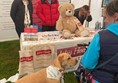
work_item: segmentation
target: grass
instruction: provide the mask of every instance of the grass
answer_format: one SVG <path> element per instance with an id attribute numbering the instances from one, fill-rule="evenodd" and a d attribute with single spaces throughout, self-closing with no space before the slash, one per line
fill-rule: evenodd
<path id="1" fill-rule="evenodd" d="M 0 79 L 4 78 L 8 78 L 13 75 L 17 73 L 18 67 L 18 63 L 19 65 L 18 60 L 19 62 L 19 57 L 18 52 L 20 48 L 19 47 L 19 40 L 16 40 L 12 41 L 0 42 Z"/>
<path id="2" fill-rule="evenodd" d="M 19 40 L 16 40 L 12 41 L 0 42 L 0 79 L 6 78 L 7 79 L 11 76 L 16 74 L 18 72 L 19 58 L 19 53 L 18 53 L 20 49 L 20 45 Z M 64 75 L 65 79 L 64 77 L 65 83 L 77 83 L 77 81 L 73 73 L 67 73 Z"/>

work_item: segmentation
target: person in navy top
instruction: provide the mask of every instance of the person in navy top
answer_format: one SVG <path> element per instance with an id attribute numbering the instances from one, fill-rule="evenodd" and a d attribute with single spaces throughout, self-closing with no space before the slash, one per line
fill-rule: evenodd
<path id="1" fill-rule="evenodd" d="M 83 57 L 81 62 L 83 67 L 86 69 L 92 69 L 96 68 L 96 66 L 101 64 L 106 61 L 107 61 L 111 58 L 117 53 L 118 53 L 118 0 L 113 0 L 113 1 L 109 3 L 106 7 L 105 13 L 104 17 L 105 17 L 104 21 L 107 25 L 107 26 L 106 30 L 103 30 L 99 32 L 95 35 Z M 116 58 L 115 59 L 111 61 L 107 64 L 100 68 L 95 70 L 91 73 L 95 81 L 95 83 L 115 83 L 115 77 L 118 72 L 118 57 Z"/>

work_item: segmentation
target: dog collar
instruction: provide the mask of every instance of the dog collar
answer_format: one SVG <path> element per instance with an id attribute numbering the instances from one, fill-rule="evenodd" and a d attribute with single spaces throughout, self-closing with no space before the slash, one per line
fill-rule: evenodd
<path id="1" fill-rule="evenodd" d="M 50 78 L 60 80 L 61 76 L 62 78 L 62 74 L 59 70 L 59 68 L 52 66 L 48 66 L 50 67 L 46 68 L 47 78 Z"/>

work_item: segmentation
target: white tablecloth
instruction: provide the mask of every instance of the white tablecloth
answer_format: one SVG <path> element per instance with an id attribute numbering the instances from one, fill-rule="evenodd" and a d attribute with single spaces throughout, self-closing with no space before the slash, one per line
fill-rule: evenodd
<path id="1" fill-rule="evenodd" d="M 40 44 L 46 44 L 50 43 L 55 44 L 58 49 L 63 48 L 72 47 L 73 46 L 77 46 L 77 44 L 87 44 L 91 41 L 93 37 L 77 37 L 70 39 L 62 39 L 51 41 L 46 40 L 48 41 L 40 41 L 42 40 L 38 41 L 22 41 L 23 39 L 22 40 L 23 32 L 21 35 L 20 46 L 21 50 L 29 50 L 29 47 L 32 47 L 33 45 Z"/>
<path id="2" fill-rule="evenodd" d="M 57 55 L 57 50 L 60 49 L 65 49 L 67 48 L 66 52 L 69 51 L 71 52 L 70 53 L 74 51 L 71 51 L 71 49 L 68 50 L 68 48 L 74 47 L 77 51 L 76 45 L 77 46 L 79 44 L 87 44 L 91 41 L 93 37 L 77 37 L 70 39 L 59 39 L 52 41 L 47 41 L 49 40 L 45 41 L 40 40 L 38 41 L 24 41 L 23 38 L 24 33 L 21 34 L 20 46 L 21 50 L 19 51 L 26 51 L 30 50 L 28 51 L 32 52 L 33 59 L 32 59 L 33 61 L 32 62 L 34 71 L 40 70 L 39 69 L 47 66 L 54 60 Z M 24 61 L 26 58 L 23 54 L 22 56 L 24 57 L 25 57 L 25 58 L 21 60 L 21 59 L 22 58 L 20 54 L 20 63 Z M 21 67 L 21 65 L 18 66 Z M 29 61 L 29 56 L 28 59 Z M 27 63 L 27 60 L 26 61 Z M 20 69 L 19 70 L 20 72 Z"/>

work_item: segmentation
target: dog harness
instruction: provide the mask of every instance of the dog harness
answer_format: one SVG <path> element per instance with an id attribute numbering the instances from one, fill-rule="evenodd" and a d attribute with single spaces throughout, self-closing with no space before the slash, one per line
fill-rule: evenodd
<path id="1" fill-rule="evenodd" d="M 60 80 L 60 79 L 62 76 L 62 74 L 59 70 L 59 68 L 53 66 L 49 66 L 46 70 L 47 76 L 47 78 L 55 79 Z"/>

